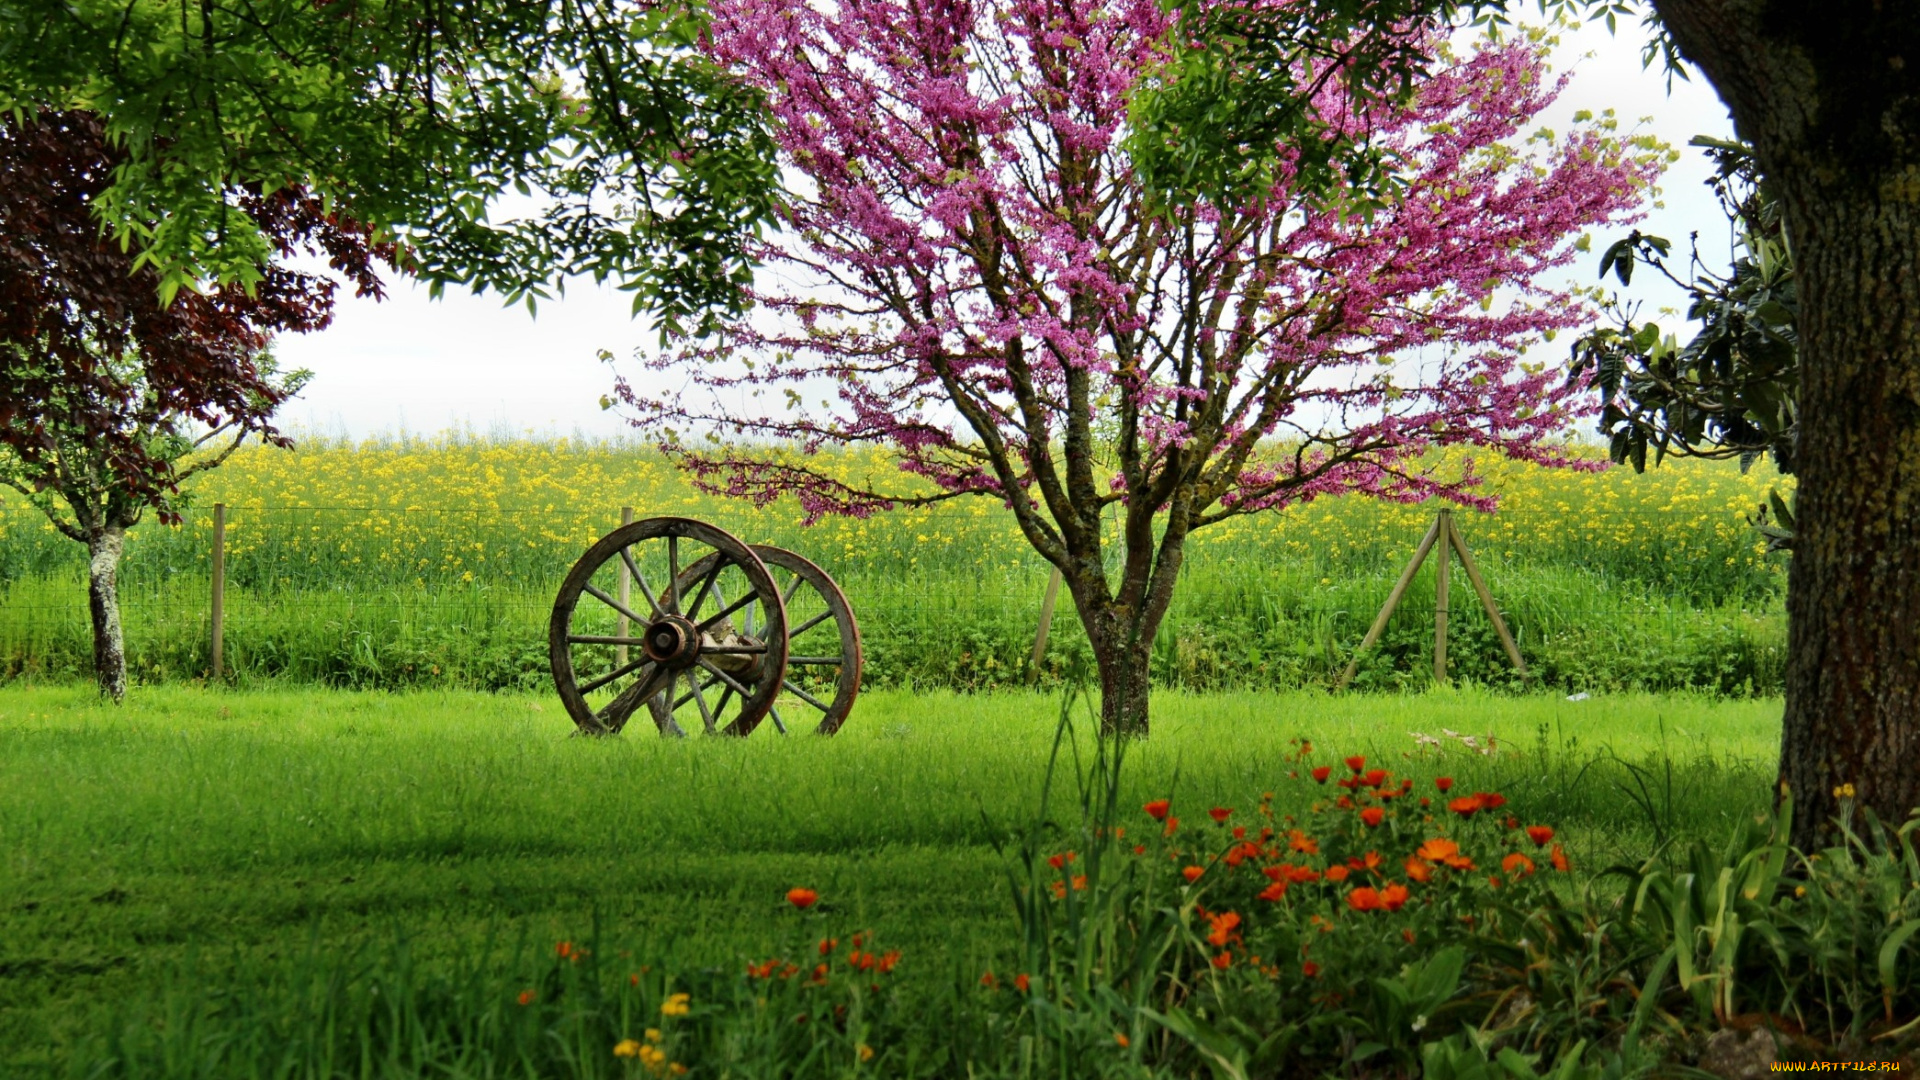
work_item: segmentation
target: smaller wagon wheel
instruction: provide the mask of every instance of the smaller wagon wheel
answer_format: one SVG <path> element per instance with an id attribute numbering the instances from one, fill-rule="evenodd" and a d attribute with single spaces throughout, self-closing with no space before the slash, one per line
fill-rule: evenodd
<path id="1" fill-rule="evenodd" d="M 787 620 L 788 666 L 779 688 L 793 701 L 777 702 L 768 711 L 776 729 L 783 735 L 812 723 L 815 734 L 832 735 L 842 726 L 852 708 L 859 689 L 863 660 L 860 634 L 850 605 L 833 579 L 816 564 L 791 551 L 767 545 L 752 545 L 752 551 L 765 564 L 776 581 Z M 656 721 L 663 729 L 686 717 L 688 699 L 681 695 L 670 714 L 663 695 L 649 700 Z M 754 604 L 742 611 L 743 630 L 750 635 L 762 633 L 766 620 Z M 682 573 L 682 589 L 690 587 L 708 568 L 698 562 Z"/>
<path id="2" fill-rule="evenodd" d="M 781 690 L 787 659 L 786 615 L 779 588 L 765 565 L 748 546 L 723 530 L 689 518 L 659 517 L 621 526 L 593 545 L 571 569 L 557 597 L 550 622 L 549 653 L 557 691 L 582 734 L 618 734 L 641 704 L 657 697 L 693 704 L 698 723 L 710 734 L 746 735 L 768 714 Z M 661 725 L 662 734 L 682 734 L 668 714 Z M 753 628 L 742 627 L 741 612 L 751 609 L 757 617 Z"/>

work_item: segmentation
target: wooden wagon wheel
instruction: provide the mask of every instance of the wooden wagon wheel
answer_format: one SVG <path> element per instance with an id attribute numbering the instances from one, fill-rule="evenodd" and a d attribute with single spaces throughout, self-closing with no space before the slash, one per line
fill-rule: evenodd
<path id="1" fill-rule="evenodd" d="M 778 703 L 768 712 L 781 735 L 812 722 L 815 734 L 832 735 L 844 724 L 858 694 L 863 661 L 861 640 L 854 614 L 841 589 L 823 569 L 798 554 L 768 545 L 752 545 L 752 551 L 774 575 L 789 628 L 787 666 L 780 689 L 800 704 L 789 704 L 788 711 L 799 710 L 798 715 L 784 716 Z M 665 695 L 650 699 L 649 705 L 661 730 L 678 730 L 675 718 L 686 719 L 690 695 L 677 696 L 670 711 Z M 766 617 L 751 604 L 741 611 L 743 632 L 763 635 Z M 682 591 L 693 586 L 709 569 L 704 562 L 691 565 L 679 578 Z"/>
<path id="2" fill-rule="evenodd" d="M 557 597 L 550 622 L 549 651 L 557 691 L 582 734 L 618 734 L 641 704 L 657 697 L 693 702 L 703 728 L 711 734 L 746 735 L 769 713 L 782 688 L 788 655 L 785 608 L 772 574 L 748 546 L 721 529 L 687 518 L 659 517 L 623 525 L 594 544 L 571 569 Z M 749 608 L 756 613 L 756 628 L 746 628 L 735 618 Z M 682 734 L 668 714 L 661 734 Z M 710 688 L 721 690 L 717 702 L 707 696 Z M 698 575 L 682 570 L 698 566 Z"/>

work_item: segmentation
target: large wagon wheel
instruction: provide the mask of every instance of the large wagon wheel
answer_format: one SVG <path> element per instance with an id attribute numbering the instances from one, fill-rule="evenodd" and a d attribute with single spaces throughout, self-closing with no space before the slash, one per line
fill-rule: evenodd
<path id="1" fill-rule="evenodd" d="M 569 572 L 556 599 L 550 624 L 549 651 L 557 691 L 582 734 L 619 733 L 642 703 L 657 696 L 693 702 L 704 730 L 715 734 L 746 735 L 769 713 L 782 688 L 788 653 L 785 607 L 771 573 L 749 547 L 725 531 L 692 519 L 657 517 L 622 526 L 591 546 Z M 756 613 L 756 627 L 746 628 L 734 618 L 749 607 Z M 668 715 L 661 733 L 681 734 Z M 721 691 L 717 702 L 707 695 L 711 687 Z M 698 575 L 682 569 L 698 566 Z"/>
<path id="2" fill-rule="evenodd" d="M 800 704 L 788 704 L 788 717 L 777 703 L 768 712 L 781 735 L 811 723 L 816 734 L 832 735 L 841 727 L 852 708 L 859 689 L 863 659 L 860 635 L 851 607 L 839 587 L 823 569 L 798 554 L 768 545 L 752 545 L 752 550 L 775 577 L 787 621 L 788 667 L 779 687 Z M 656 721 L 663 731 L 679 730 L 678 720 L 688 720 L 691 694 L 682 693 L 670 705 L 663 694 L 648 701 Z M 767 620 L 757 604 L 750 604 L 741 610 L 742 630 L 749 635 L 763 635 Z M 679 579 L 682 591 L 693 586 L 710 568 L 703 561 L 690 566 Z M 719 681 L 707 675 L 702 691 Z"/>

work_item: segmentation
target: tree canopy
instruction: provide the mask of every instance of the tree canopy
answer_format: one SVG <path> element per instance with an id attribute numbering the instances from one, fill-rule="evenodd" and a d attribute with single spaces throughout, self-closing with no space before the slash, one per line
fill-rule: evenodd
<path id="1" fill-rule="evenodd" d="M 743 239 L 772 209 L 779 190 L 759 100 L 704 60 L 696 47 L 703 23 L 697 4 L 628 5 L 605 0 L 486 0 L 450 5 L 423 0 L 250 0 L 215 5 L 189 0 L 0 0 L 0 112 L 83 109 L 98 115 L 120 158 L 94 206 L 99 220 L 157 274 L 162 299 L 209 281 L 257 282 L 274 246 L 240 202 L 290 186 L 345 212 L 396 244 L 408 270 L 437 287 L 458 283 L 531 300 L 574 273 L 617 282 L 669 326 L 733 305 L 748 274 Z"/>

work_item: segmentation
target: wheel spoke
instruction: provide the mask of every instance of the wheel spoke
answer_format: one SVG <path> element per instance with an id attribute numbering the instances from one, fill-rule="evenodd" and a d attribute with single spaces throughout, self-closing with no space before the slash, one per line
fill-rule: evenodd
<path id="1" fill-rule="evenodd" d="M 713 616 L 698 623 L 698 629 L 703 632 L 707 631 L 733 613 L 756 599 L 757 593 L 749 592 L 744 596 L 728 605 Z"/>
<path id="2" fill-rule="evenodd" d="M 569 635 L 567 639 L 569 644 L 641 645 L 645 645 L 645 638 L 613 635 Z"/>
<path id="3" fill-rule="evenodd" d="M 583 591 L 604 603 L 618 613 L 627 617 L 635 622 L 644 624 L 652 621 L 635 613 L 612 596 L 589 582 L 583 585 Z"/>
<path id="4" fill-rule="evenodd" d="M 788 666 L 799 665 L 832 665 L 836 666 L 844 664 L 844 658 L 840 656 L 788 656 Z"/>
<path id="5" fill-rule="evenodd" d="M 794 573 L 793 578 L 788 587 L 782 596 L 782 604 L 790 604 L 794 596 L 803 582 L 804 579 L 798 573 Z"/>
<path id="6" fill-rule="evenodd" d="M 701 654 L 725 654 L 729 655 L 750 654 L 765 654 L 769 648 L 764 644 L 757 645 L 703 646 L 701 650 Z"/>
<path id="7" fill-rule="evenodd" d="M 716 552 L 714 565 L 705 575 L 692 603 L 685 611 L 685 617 L 690 619 L 694 618 L 709 592 L 714 586 L 719 573 L 729 564 L 728 560 Z"/>
<path id="8" fill-rule="evenodd" d="M 672 708 L 676 710 L 693 700 L 693 694 L 690 692 L 680 696 L 678 699 L 673 702 Z M 718 680 L 708 680 L 702 687 L 702 689 L 710 689 L 714 686 L 719 684 Z M 689 683 L 691 686 L 691 677 L 689 677 Z"/>
<path id="9" fill-rule="evenodd" d="M 789 734 L 787 728 L 777 709 L 778 708 L 770 708 L 770 715 L 778 732 L 783 735 Z"/>
<path id="10" fill-rule="evenodd" d="M 686 675 L 687 682 L 692 691 L 694 699 L 699 708 L 707 734 L 711 735 L 716 734 L 716 730 L 713 713 L 709 707 L 692 672 L 688 671 Z"/>
<path id="11" fill-rule="evenodd" d="M 606 674 L 579 686 L 577 692 L 583 696 L 623 676 L 650 664 L 651 660 L 643 656 L 618 667 Z"/>
<path id="12" fill-rule="evenodd" d="M 830 706 L 821 702 L 806 691 L 789 680 L 783 678 L 782 683 L 783 687 L 817 709 L 824 713 L 831 711 Z"/>
<path id="13" fill-rule="evenodd" d="M 732 676 L 704 659 L 700 658 L 696 662 L 724 682 L 730 689 L 739 693 L 742 697 L 744 702 L 751 699 L 751 692 Z"/>
<path id="14" fill-rule="evenodd" d="M 679 577 L 678 544 L 678 535 L 668 534 L 668 550 L 669 572 L 666 589 L 666 605 L 669 613 L 675 614 L 679 612 L 679 596 L 678 581 Z"/>
<path id="15" fill-rule="evenodd" d="M 634 581 L 656 617 L 664 614 L 644 576 L 628 548 L 621 548 L 619 554 Z"/>
<path id="16" fill-rule="evenodd" d="M 833 617 L 833 613 L 830 609 L 810 618 L 789 632 L 789 640 L 796 638 L 824 621 Z"/>
<path id="17" fill-rule="evenodd" d="M 597 718 L 606 730 L 617 732 L 622 729 L 635 710 L 644 702 L 660 691 L 663 678 L 670 681 L 671 675 L 663 668 L 656 666 L 648 678 L 635 681 L 597 714 Z"/>

